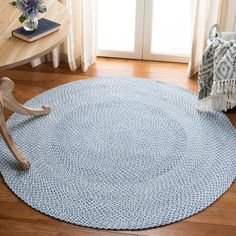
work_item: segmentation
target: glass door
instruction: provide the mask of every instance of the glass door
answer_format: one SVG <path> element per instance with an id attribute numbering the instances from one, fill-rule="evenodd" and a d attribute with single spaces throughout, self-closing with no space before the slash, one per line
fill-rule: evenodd
<path id="1" fill-rule="evenodd" d="M 121 57 L 124 58 L 133 58 L 142 59 L 142 51 L 143 29 L 144 0 L 97 0 L 97 50 L 98 48 L 97 54 L 100 56 Z"/>
<path id="2" fill-rule="evenodd" d="M 192 27 L 193 23 L 193 18 L 194 0 L 147 0 L 145 3 L 145 17 L 143 49 L 143 59 L 153 60 L 168 61 L 184 62 L 188 62 L 191 48 Z"/>
<path id="3" fill-rule="evenodd" d="M 163 61 L 188 62 L 191 48 L 191 42 L 193 19 L 194 0 L 97 0 L 97 56 L 115 57 Z"/>

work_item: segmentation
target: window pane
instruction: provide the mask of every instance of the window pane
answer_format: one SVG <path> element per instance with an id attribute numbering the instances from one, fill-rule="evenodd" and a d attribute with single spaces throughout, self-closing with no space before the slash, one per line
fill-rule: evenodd
<path id="1" fill-rule="evenodd" d="M 152 34 L 151 53 L 168 54 L 190 54 L 191 44 L 191 33 L 193 13 L 193 0 L 153 0 L 153 15 Z"/>
<path id="2" fill-rule="evenodd" d="M 126 51 L 134 51 L 135 47 L 135 28 L 136 6 L 136 0 L 97 0 L 98 8 L 98 39 L 97 44 L 98 50 L 105 50 Z"/>

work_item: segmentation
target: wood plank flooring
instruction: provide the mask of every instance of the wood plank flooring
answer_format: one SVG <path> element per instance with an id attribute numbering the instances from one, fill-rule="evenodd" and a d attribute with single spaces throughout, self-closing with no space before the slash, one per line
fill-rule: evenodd
<path id="1" fill-rule="evenodd" d="M 24 203 L 13 194 L 6 185 L 0 176 L 0 236 L 78 236 L 132 236 L 136 235 L 157 236 L 236 236 L 236 184 L 235 182 L 227 192 L 222 197 L 209 207 L 203 211 L 182 221 L 165 226 L 146 230 L 134 231 L 121 231 L 99 230 L 82 227 L 63 222 L 40 213 L 30 207 Z M 61 64 L 61 68 L 53 69 L 50 62 L 33 69 L 28 65 L 23 66 L 10 70 L 0 72 L 0 77 L 7 76 L 13 79 L 16 84 L 14 94 L 18 101 L 23 103 L 42 92 L 59 85 L 76 80 L 85 79 L 90 77 L 111 76 L 132 76 L 143 77 L 149 79 L 157 79 L 179 85 L 197 92 L 197 79 L 186 79 L 187 64 L 183 64 L 159 62 L 153 62 L 133 60 L 99 58 L 96 64 L 90 67 L 86 74 L 79 71 L 74 72 L 70 72 L 66 64 Z M 231 111 L 226 113 L 236 128 L 236 111 Z M 6 110 L 5 115 L 9 118 L 10 112 Z"/>

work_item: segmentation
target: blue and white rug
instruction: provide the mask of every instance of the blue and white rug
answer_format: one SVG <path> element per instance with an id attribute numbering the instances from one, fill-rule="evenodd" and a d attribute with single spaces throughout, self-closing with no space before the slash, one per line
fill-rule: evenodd
<path id="1" fill-rule="evenodd" d="M 211 204 L 217 199 L 229 188 L 236 176 L 236 133 L 230 122 L 223 113 L 214 111 L 205 113 L 201 113 L 195 110 L 196 95 L 182 88 L 158 81 L 133 78 L 96 78 L 67 84 L 48 91 L 26 103 L 30 106 L 37 107 L 47 103 L 52 109 L 51 114 L 40 117 L 30 117 L 14 114 L 10 119 L 8 124 L 19 147 L 31 162 L 32 166 L 28 171 L 22 171 L 4 143 L 0 142 L 0 170 L 8 186 L 24 201 L 32 207 L 46 214 L 65 221 L 85 226 L 107 229 L 140 229 L 163 225 L 183 219 L 202 210 Z"/>

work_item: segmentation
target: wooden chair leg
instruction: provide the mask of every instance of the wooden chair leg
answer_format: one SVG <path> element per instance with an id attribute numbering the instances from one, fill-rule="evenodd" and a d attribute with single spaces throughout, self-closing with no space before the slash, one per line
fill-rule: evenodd
<path id="1" fill-rule="evenodd" d="M 27 169 L 30 167 L 30 163 L 24 156 L 17 147 L 14 140 L 9 131 L 6 125 L 5 119 L 3 113 L 3 105 L 1 97 L 0 100 L 0 105 L 1 103 L 0 112 L 0 132 L 4 140 L 12 153 L 17 160 L 19 161 L 20 165 L 23 169 Z"/>
<path id="2" fill-rule="evenodd" d="M 13 96 L 12 93 L 14 86 L 14 82 L 8 78 L 5 77 L 0 79 L 0 91 L 2 95 L 2 99 L 5 107 L 14 112 L 16 112 L 25 115 L 33 115 L 35 116 L 48 114 L 50 111 L 50 107 L 46 106 L 42 106 L 42 108 L 38 109 L 29 108 L 17 102 Z"/>

